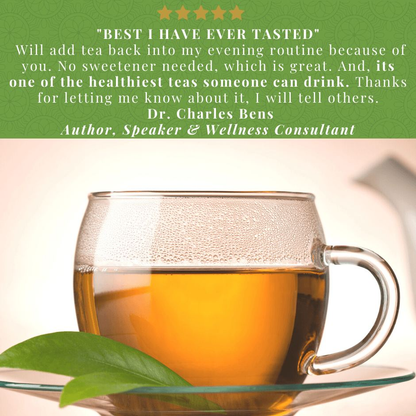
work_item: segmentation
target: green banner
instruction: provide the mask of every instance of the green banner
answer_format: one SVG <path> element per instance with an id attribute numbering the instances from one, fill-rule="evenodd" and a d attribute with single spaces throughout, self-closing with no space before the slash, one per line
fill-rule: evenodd
<path id="1" fill-rule="evenodd" d="M 416 3 L 395 1 L 305 1 L 212 1 L 62 0 L 2 1 L 0 21 L 0 134 L 2 138 L 301 138 L 416 138 Z"/>

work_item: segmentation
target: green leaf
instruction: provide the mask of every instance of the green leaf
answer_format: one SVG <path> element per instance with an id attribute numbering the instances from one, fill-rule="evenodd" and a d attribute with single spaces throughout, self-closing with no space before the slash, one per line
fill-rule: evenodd
<path id="1" fill-rule="evenodd" d="M 78 401 L 99 396 L 121 393 L 140 387 L 149 386 L 146 381 L 140 382 L 140 377 L 122 373 L 93 373 L 82 376 L 76 378 L 67 383 L 62 392 L 60 399 L 60 407 L 64 407 L 72 404 Z"/>
<path id="2" fill-rule="evenodd" d="M 25 341 L 10 348 L 0 355 L 0 367 L 18 368 L 22 369 L 40 371 L 76 377 L 93 373 L 107 372 L 120 372 L 135 375 L 147 380 L 149 384 L 164 386 L 191 386 L 188 382 L 160 362 L 146 354 L 124 344 L 101 336 L 80 332 L 59 332 L 39 336 Z"/>
<path id="3" fill-rule="evenodd" d="M 65 388 L 61 402 L 62 407 L 79 400 L 100 395 L 115 394 L 143 386 L 192 386 L 186 380 L 157 360 L 138 350 L 113 340 L 101 336 L 80 332 L 59 332 L 35 337 L 14 346 L 0 354 L 0 367 L 14 368 L 46 372 L 75 377 Z M 193 409 L 202 410 L 221 411 L 222 407 L 195 394 L 177 395 L 162 394 L 158 395 L 157 399 Z M 157 396 L 146 396 L 155 398 Z"/>
<path id="4" fill-rule="evenodd" d="M 60 407 L 64 407 L 72 404 L 78 401 L 99 396 L 121 393 L 125 393 L 140 387 L 151 387 L 155 385 L 147 384 L 146 380 L 140 381 L 140 377 L 124 373 L 118 373 L 113 372 L 109 373 L 94 373 L 78 377 L 67 383 L 61 395 L 60 402 Z M 140 396 L 174 404 L 181 407 L 200 410 L 223 413 L 223 409 L 218 405 L 195 394 L 147 394 L 140 394 Z"/>

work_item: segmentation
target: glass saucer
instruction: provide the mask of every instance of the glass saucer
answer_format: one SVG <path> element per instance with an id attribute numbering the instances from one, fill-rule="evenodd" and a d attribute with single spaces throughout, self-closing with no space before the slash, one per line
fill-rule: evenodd
<path id="1" fill-rule="evenodd" d="M 171 416 L 188 414 L 194 416 L 213 412 L 209 409 L 194 410 L 166 402 L 166 398 L 173 400 L 177 403 L 187 403 L 193 395 L 197 394 L 222 407 L 227 415 L 236 415 L 243 414 L 248 416 L 277 415 L 293 415 L 298 411 L 307 407 L 340 399 L 367 392 L 383 387 L 411 380 L 416 376 L 413 372 L 399 368 L 376 366 L 362 366 L 337 374 L 307 377 L 303 384 L 244 386 L 175 387 L 150 387 L 136 389 L 129 393 L 100 397 L 79 402 L 76 405 L 97 411 L 100 415 L 104 416 Z M 51 374 L 19 370 L 0 370 L 0 387 L 46 399 L 58 401 L 64 385 L 70 378 Z"/>

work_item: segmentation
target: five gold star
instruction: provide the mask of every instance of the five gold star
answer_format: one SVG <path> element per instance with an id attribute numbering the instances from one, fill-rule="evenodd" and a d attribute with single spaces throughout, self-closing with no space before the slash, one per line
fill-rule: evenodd
<path id="1" fill-rule="evenodd" d="M 236 5 L 234 9 L 230 10 L 229 11 L 231 15 L 231 20 L 237 19 L 242 20 L 242 14 L 245 12 Z M 219 19 L 224 21 L 224 14 L 227 12 L 218 5 L 216 9 L 211 11 L 214 17 L 213 20 Z M 209 11 L 203 8 L 202 4 L 197 10 L 193 10 L 196 16 L 196 20 L 200 19 L 207 20 L 206 16 Z M 173 11 L 168 9 L 165 4 L 162 9 L 157 11 L 160 15 L 160 20 L 167 19 L 165 20 L 170 20 L 170 15 Z M 188 15 L 191 11 L 186 9 L 184 5 L 180 9 L 175 11 L 178 16 L 178 20 L 185 19 L 183 20 L 188 20 Z"/>
<path id="2" fill-rule="evenodd" d="M 245 11 L 238 8 L 237 4 L 233 10 L 230 10 L 231 16 L 232 14 L 232 18 L 231 20 L 237 19 L 242 20 L 242 15 L 244 12 Z"/>
<path id="3" fill-rule="evenodd" d="M 196 20 L 201 19 L 207 20 L 206 19 L 206 15 L 208 12 L 208 10 L 205 10 L 202 5 L 201 5 L 199 9 L 193 11 L 196 15 Z"/>
<path id="4" fill-rule="evenodd" d="M 164 7 L 160 10 L 158 10 L 158 12 L 160 15 L 160 20 L 161 20 L 165 19 L 170 20 L 170 13 L 173 11 L 167 9 L 166 5 L 164 5 Z"/>
<path id="5" fill-rule="evenodd" d="M 212 12 L 214 15 L 214 20 L 219 19 L 224 20 L 224 12 L 225 14 L 226 10 L 221 9 L 219 4 L 215 10 L 212 10 Z"/>
<path id="6" fill-rule="evenodd" d="M 184 5 L 182 5 L 182 7 L 178 10 L 176 10 L 176 12 L 178 15 L 178 20 L 179 20 L 183 19 L 188 20 L 188 15 L 190 11 L 190 10 L 185 9 Z"/>

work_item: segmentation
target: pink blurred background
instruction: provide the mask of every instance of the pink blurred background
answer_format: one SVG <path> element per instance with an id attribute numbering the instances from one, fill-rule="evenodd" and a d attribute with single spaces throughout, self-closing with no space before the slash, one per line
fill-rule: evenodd
<path id="1" fill-rule="evenodd" d="M 73 258 L 78 231 L 87 202 L 87 193 L 100 190 L 272 190 L 306 191 L 314 193 L 328 243 L 363 246 L 372 249 L 387 259 L 399 277 L 402 293 L 401 311 L 395 331 L 381 352 L 370 361 L 374 364 L 396 366 L 416 369 L 416 316 L 412 301 L 404 238 L 398 216 L 389 203 L 376 193 L 355 183 L 354 178 L 389 155 L 394 155 L 416 172 L 416 140 L 73 140 L 1 140 L 0 145 L 0 190 L 2 202 L 0 206 L 0 306 L 0 352 L 27 338 L 44 333 L 65 330 L 77 330 L 72 291 Z M 356 268 L 331 268 L 331 290 L 327 324 L 320 352 L 326 353 L 347 348 L 360 340 L 370 328 L 375 318 L 379 299 L 377 286 L 368 273 Z M 416 383 L 412 382 L 302 411 L 301 415 L 312 416 L 326 412 L 339 415 L 390 415 L 413 416 L 416 403 L 414 392 Z M 75 407 L 59 410 L 57 404 L 0 389 L 0 415 L 87 416 L 95 413 Z"/>

